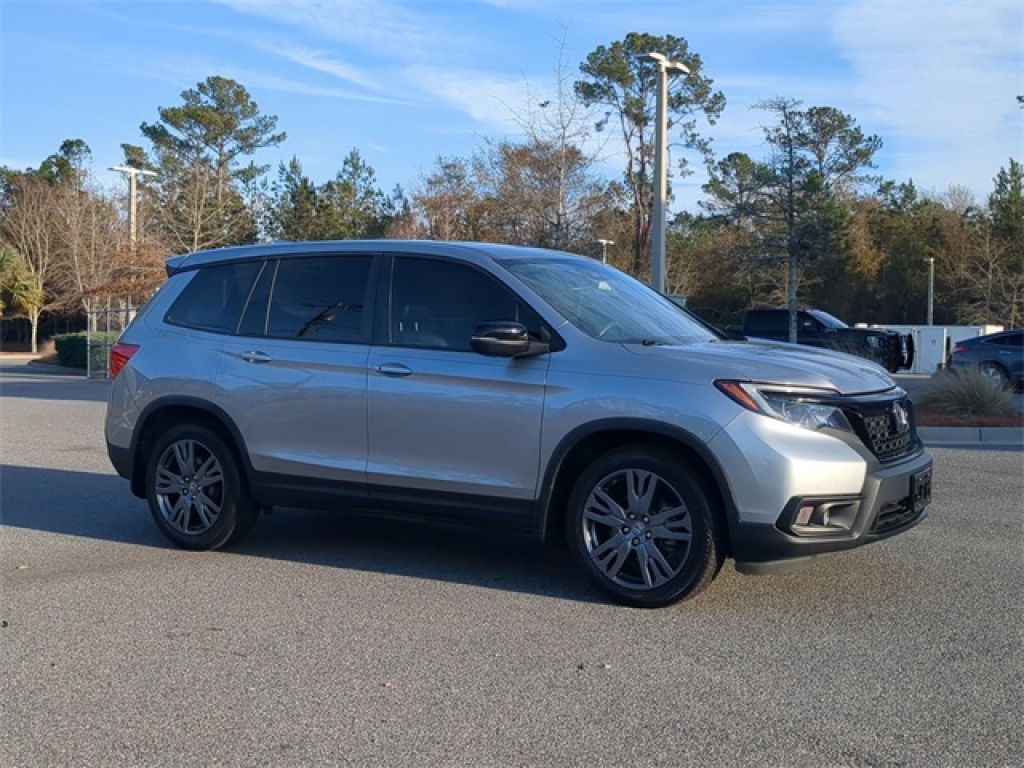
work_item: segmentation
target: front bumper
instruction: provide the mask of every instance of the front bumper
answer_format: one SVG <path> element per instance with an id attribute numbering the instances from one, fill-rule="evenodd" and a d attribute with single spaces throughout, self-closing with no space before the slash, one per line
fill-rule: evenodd
<path id="1" fill-rule="evenodd" d="M 788 569 L 826 554 L 848 550 L 904 532 L 920 523 L 927 516 L 927 509 L 915 510 L 910 479 L 932 469 L 932 457 L 923 450 L 894 465 L 883 466 L 867 474 L 860 495 L 842 498 L 843 502 L 853 504 L 848 531 L 812 535 L 795 535 L 787 528 L 792 508 L 802 502 L 800 497 L 791 499 L 774 523 L 740 522 L 732 530 L 732 550 L 737 570 L 747 573 L 762 573 Z"/>

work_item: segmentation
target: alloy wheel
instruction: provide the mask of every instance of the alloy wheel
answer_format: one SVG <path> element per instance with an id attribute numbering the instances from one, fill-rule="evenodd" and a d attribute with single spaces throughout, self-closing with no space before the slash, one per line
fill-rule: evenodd
<path id="1" fill-rule="evenodd" d="M 693 532 L 690 512 L 678 491 L 664 478 L 653 472 L 637 469 L 622 469 L 607 475 L 596 484 L 586 499 L 582 515 L 583 535 L 586 551 L 591 561 L 605 578 L 624 588 L 641 591 L 655 589 L 667 583 L 681 571 L 690 554 Z"/>
<path id="2" fill-rule="evenodd" d="M 224 475 L 220 463 L 208 447 L 196 439 L 182 439 L 169 444 L 156 464 L 155 491 L 156 500 L 161 515 L 168 524 L 181 533 L 194 536 L 207 532 L 216 522 L 220 515 L 224 499 Z"/>

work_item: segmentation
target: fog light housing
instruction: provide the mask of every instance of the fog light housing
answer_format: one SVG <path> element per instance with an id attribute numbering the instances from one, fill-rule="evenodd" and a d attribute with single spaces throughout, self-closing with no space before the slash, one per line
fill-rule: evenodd
<path id="1" fill-rule="evenodd" d="M 782 527 L 790 533 L 800 536 L 843 535 L 851 532 L 860 504 L 859 496 L 852 498 L 806 499 L 796 499 L 790 504 L 780 520 Z"/>

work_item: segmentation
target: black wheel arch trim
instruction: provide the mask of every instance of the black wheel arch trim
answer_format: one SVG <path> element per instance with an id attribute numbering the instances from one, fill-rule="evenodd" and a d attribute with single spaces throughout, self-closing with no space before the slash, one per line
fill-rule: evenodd
<path id="1" fill-rule="evenodd" d="M 139 460 L 140 440 L 152 418 L 161 411 L 173 408 L 190 408 L 204 412 L 216 420 L 228 431 L 241 460 L 242 469 L 248 485 L 252 487 L 254 472 L 246 445 L 241 433 L 234 421 L 223 409 L 207 400 L 195 396 L 173 395 L 161 397 L 151 402 L 142 410 L 136 423 L 129 449 L 130 463 L 128 470 L 132 485 L 132 490 L 138 497 L 141 481 L 137 472 L 145 466 Z"/>
<path id="2" fill-rule="evenodd" d="M 714 483 L 723 503 L 726 527 L 729 539 L 730 553 L 734 534 L 739 525 L 739 514 L 728 482 L 719 462 L 703 440 L 685 429 L 654 420 L 628 417 L 598 419 L 577 427 L 564 436 L 555 448 L 547 464 L 538 501 L 538 533 L 543 540 L 549 537 L 549 522 L 552 512 L 551 506 L 554 489 L 565 459 L 583 440 L 604 432 L 626 431 L 639 432 L 676 441 L 694 452 L 710 470 Z"/>

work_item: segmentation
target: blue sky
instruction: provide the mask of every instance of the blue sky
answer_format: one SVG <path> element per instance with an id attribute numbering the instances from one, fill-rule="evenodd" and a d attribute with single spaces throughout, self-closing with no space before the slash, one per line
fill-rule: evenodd
<path id="1" fill-rule="evenodd" d="M 289 139 L 278 148 L 261 152 L 258 161 L 274 164 L 295 154 L 317 182 L 333 176 L 346 153 L 355 146 L 375 169 L 381 186 L 413 186 L 438 155 L 468 154 L 488 137 L 516 136 L 515 115 L 544 98 L 553 86 L 560 52 L 572 75 L 589 50 L 637 31 L 686 37 L 729 102 L 722 120 L 706 130 L 720 156 L 737 150 L 764 155 L 760 126 L 767 116 L 750 108 L 756 100 L 780 95 L 850 111 L 867 131 L 881 135 L 885 146 L 877 158 L 881 174 L 939 193 L 958 183 L 983 198 L 990 191 L 992 175 L 1011 157 L 1024 158 L 1024 110 L 1016 108 L 1015 95 L 1024 92 L 1024 6 L 1014 1 L 883 0 L 806 2 L 659 2 L 640 0 L 229 0 L 158 2 L 0 0 L 2 118 L 0 124 L 0 163 L 17 167 L 36 165 L 66 138 L 84 138 L 92 148 L 100 183 L 117 182 L 104 168 L 120 161 L 120 142 L 143 143 L 138 124 L 157 119 L 157 107 L 178 104 L 180 91 L 215 73 L 243 82 L 265 112 L 276 114 Z M 702 173 L 675 184 L 677 209 L 695 209 Z M 622 168 L 614 141 L 602 147 L 599 166 L 610 176 Z"/>

